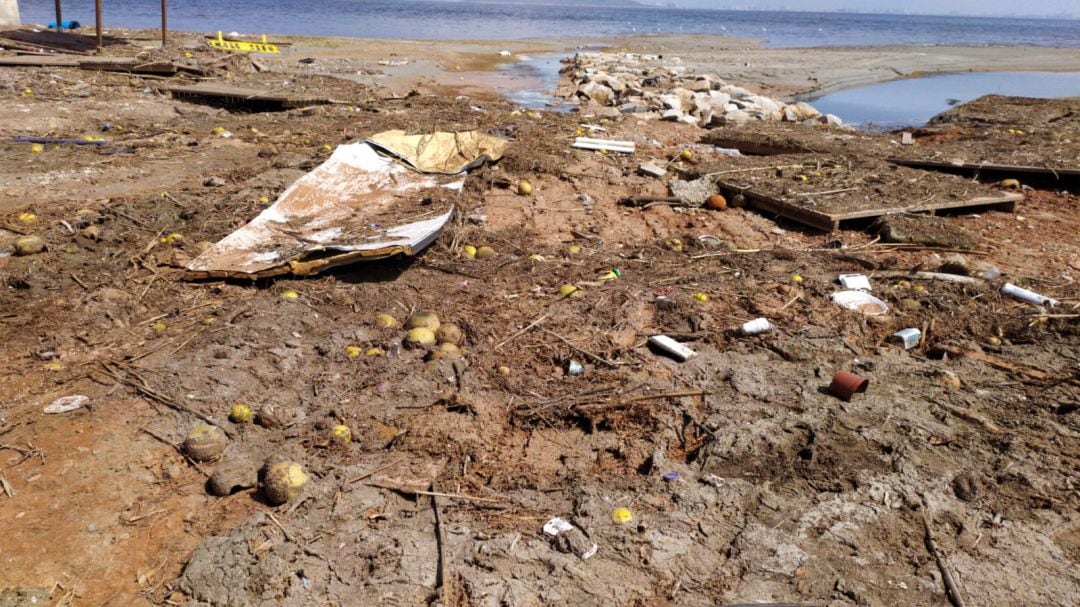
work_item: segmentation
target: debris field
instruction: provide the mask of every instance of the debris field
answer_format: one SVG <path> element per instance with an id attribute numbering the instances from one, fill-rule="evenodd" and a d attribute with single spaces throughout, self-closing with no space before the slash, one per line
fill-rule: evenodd
<path id="1" fill-rule="evenodd" d="M 862 132 L 832 124 L 748 120 L 710 126 L 644 119 L 631 112 L 552 112 L 448 95 L 398 95 L 333 77 L 260 71 L 242 57 L 190 45 L 151 57 L 192 68 L 163 76 L 58 66 L 0 66 L 0 316 L 3 341 L 0 381 L 0 605 L 639 605 L 1074 605 L 1080 595 L 1080 374 L 1079 200 L 1067 184 L 1013 183 L 898 166 L 887 161 L 954 141 L 1004 161 L 1013 137 L 1055 132 L 1054 157 L 1025 158 L 1023 165 L 1077 168 L 1077 121 L 1025 125 L 1026 111 L 978 126 L 941 118 L 903 145 L 899 133 Z M 423 251 L 331 267 L 317 274 L 220 278 L 191 276 L 191 262 L 263 213 L 294 183 L 327 161 L 337 149 L 395 129 L 410 134 L 479 132 L 506 141 L 501 159 L 468 170 L 460 190 L 418 191 L 382 224 L 452 205 L 454 216 Z M 317 106 L 246 107 L 243 98 L 216 106 L 168 92 L 209 76 L 222 85 L 329 101 Z M 763 198 L 819 212 L 874 208 L 881 212 L 819 226 L 762 205 Z M 925 200 L 1008 199 L 1008 204 L 906 212 Z M 570 147 L 581 136 L 634 143 L 634 153 Z M 842 290 L 881 301 L 884 314 L 834 304 Z M 1007 282 L 1038 294 L 1041 306 L 1002 293 Z M 862 275 L 870 291 L 839 285 L 840 275 Z M 1016 101 L 973 104 L 980 117 Z M 893 338 L 903 329 L 918 329 L 915 343 Z M 838 371 L 859 376 L 845 393 Z M 118 43 L 106 55 L 135 54 Z"/>

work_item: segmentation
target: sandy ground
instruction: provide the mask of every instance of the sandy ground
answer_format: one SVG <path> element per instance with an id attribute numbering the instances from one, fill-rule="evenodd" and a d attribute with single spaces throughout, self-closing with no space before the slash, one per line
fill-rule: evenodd
<path id="1" fill-rule="evenodd" d="M 284 112 L 232 111 L 171 99 L 164 92 L 175 80 L 59 68 L 0 68 L 0 132 L 11 135 L 108 138 L 108 146 L 0 144 L 0 248 L 37 234 L 46 247 L 36 254 L 0 257 L 0 606 L 476 605 L 480 606 L 809 604 L 834 606 L 949 605 L 942 571 L 950 571 L 968 605 L 1074 605 L 1080 593 L 1080 381 L 1079 199 L 1056 185 L 1028 189 L 1014 211 L 981 209 L 929 221 L 947 240 L 886 244 L 864 223 L 825 234 L 750 208 L 630 207 L 623 198 L 667 195 L 668 182 L 748 171 L 771 189 L 859 187 L 876 203 L 999 191 L 1001 183 L 887 168 L 897 136 L 797 124 L 715 129 L 598 116 L 609 136 L 638 143 L 634 156 L 569 150 L 580 116 L 519 111 L 496 98 L 459 100 L 448 94 L 501 62 L 501 45 L 320 41 L 321 59 L 299 43 L 258 74 L 247 61 L 225 61 L 215 80 L 334 97 L 344 103 Z M 185 261 L 249 221 L 335 147 L 389 129 L 497 130 L 513 138 L 504 159 L 471 175 L 457 200 L 458 220 L 418 257 L 351 266 L 323 275 L 248 282 L 184 280 Z M 1080 129 L 1075 113 L 1031 112 L 996 100 L 917 135 L 914 151 L 992 158 L 1004 148 L 1075 157 Z M 886 77 L 885 67 L 979 69 L 1017 49 L 814 50 L 835 60 L 828 83 Z M 460 359 L 402 347 L 403 331 L 376 325 L 380 312 L 401 320 L 427 309 L 463 331 Z M 291 457 L 312 475 L 306 494 L 282 506 L 270 506 L 255 485 L 255 468 L 269 456 Z M 891 313 L 871 319 L 831 304 L 838 273 L 866 273 Z M 715 47 L 699 57 L 734 54 L 755 65 L 776 60 L 774 90 L 802 91 L 798 76 L 810 53 Z M 201 417 L 231 434 L 223 460 L 194 463 L 178 447 Z M 802 155 L 729 158 L 707 142 L 785 141 Z M 646 338 L 662 331 L 688 344 L 699 356 L 681 364 L 647 347 Z M 1007 279 L 1061 300 L 1053 309 L 1020 304 L 998 292 Z M 870 378 L 868 391 L 842 402 L 827 387 L 838 369 Z M 1063 69 L 1076 64 L 1075 50 L 1027 49 L 1030 68 Z M 576 541 L 553 541 L 540 530 L 555 515 L 580 528 Z M 56 397 L 86 394 L 92 406 L 57 415 L 42 412 Z M 170 50 L 170 59 L 211 64 L 225 56 L 195 46 Z M 224 498 L 208 493 L 207 478 L 234 469 L 237 490 Z M 921 346 L 906 352 L 887 340 L 904 326 L 923 329 Z M 912 270 L 976 273 L 968 284 L 909 277 Z M 777 327 L 763 336 L 740 335 L 740 323 L 767 316 Z M 567 50 L 573 43 L 529 41 L 508 50 L 533 53 Z M 259 423 L 227 421 L 232 405 L 243 403 L 259 413 Z M 663 180 L 636 174 L 645 158 L 669 166 Z M 395 68 L 377 62 L 426 55 L 426 63 Z M 492 257 L 473 260 L 464 245 L 492 246 Z M 352 428 L 350 444 L 330 440 L 337 423 Z M 992 264 L 1005 275 L 987 282 L 976 277 Z M 872 170 L 834 159 L 874 158 Z M 580 286 L 580 298 L 557 294 L 566 283 Z M 1053 146 L 1026 143 L 1053 130 Z M 528 197 L 512 189 L 522 179 L 534 186 Z M 877 52 L 860 70 L 843 64 Z M 705 41 L 681 40 L 680 56 Z M 599 281 L 615 267 L 622 278 Z"/>
<path id="2" fill-rule="evenodd" d="M 715 73 L 723 79 L 784 100 L 807 98 L 854 86 L 928 74 L 976 71 L 1080 71 L 1080 48 L 935 46 L 849 47 L 794 49 L 766 49 L 754 41 L 710 36 L 643 36 L 628 38 L 594 39 L 548 39 L 505 41 L 406 41 L 288 38 L 298 45 L 270 63 L 281 68 L 293 68 L 297 55 L 339 60 L 334 71 L 345 74 L 371 68 L 382 73 L 376 75 L 352 74 L 361 82 L 400 88 L 415 86 L 417 82 L 455 87 L 470 93 L 535 86 L 535 82 L 523 76 L 493 75 L 491 70 L 512 63 L 515 58 L 498 55 L 504 49 L 516 55 L 568 54 L 579 48 L 601 46 L 614 50 L 663 54 L 682 59 L 684 64 L 701 72 Z M 409 61 L 408 65 L 395 67 L 378 65 L 378 61 Z"/>

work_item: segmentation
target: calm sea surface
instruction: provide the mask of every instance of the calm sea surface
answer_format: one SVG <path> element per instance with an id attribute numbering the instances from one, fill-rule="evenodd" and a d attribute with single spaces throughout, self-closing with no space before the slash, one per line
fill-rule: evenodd
<path id="1" fill-rule="evenodd" d="M 766 40 L 771 47 L 789 47 L 845 45 L 938 44 L 1080 46 L 1080 20 L 1023 19 L 929 16 L 870 15 L 822 13 L 681 10 L 646 8 L 604 8 L 391 0 L 176 0 L 170 2 L 169 23 L 171 29 L 213 32 L 218 30 L 257 33 L 417 39 L 508 39 L 558 37 L 595 37 L 650 33 L 718 34 Z M 157 27 L 160 23 L 160 0 L 104 0 L 104 25 L 130 28 Z M 53 0 L 20 0 L 23 22 L 45 24 L 53 20 Z M 63 18 L 77 20 L 88 26 L 94 22 L 92 1 L 68 2 L 64 6 Z"/>

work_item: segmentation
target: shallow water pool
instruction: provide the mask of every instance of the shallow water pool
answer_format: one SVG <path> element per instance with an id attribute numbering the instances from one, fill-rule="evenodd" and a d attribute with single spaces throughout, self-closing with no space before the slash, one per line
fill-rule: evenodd
<path id="1" fill-rule="evenodd" d="M 1044 98 L 1080 96 L 1080 72 L 1059 73 L 1043 72 L 995 72 L 939 75 L 905 79 L 841 91 L 808 101 L 819 111 L 837 115 L 847 124 L 869 128 L 900 128 L 908 126 L 922 126 L 931 118 L 957 104 L 966 102 L 988 94 Z"/>

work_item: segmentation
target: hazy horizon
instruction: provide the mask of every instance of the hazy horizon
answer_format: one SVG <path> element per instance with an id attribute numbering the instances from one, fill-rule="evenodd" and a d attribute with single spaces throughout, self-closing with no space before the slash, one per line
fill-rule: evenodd
<path id="1" fill-rule="evenodd" d="M 781 10 L 823 12 L 850 11 L 867 12 L 880 12 L 884 11 L 910 14 L 984 16 L 1038 15 L 1048 17 L 1058 17 L 1069 14 L 1072 18 L 1080 17 L 1080 2 L 1076 0 L 1032 0 L 1019 4 L 1012 0 L 761 0 L 749 2 L 736 0 L 636 0 L 645 5 L 672 4 L 679 8 L 730 10 Z"/>

